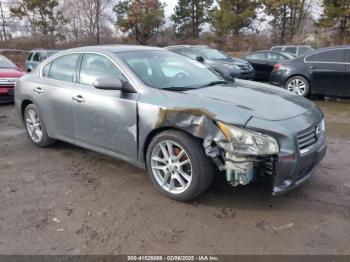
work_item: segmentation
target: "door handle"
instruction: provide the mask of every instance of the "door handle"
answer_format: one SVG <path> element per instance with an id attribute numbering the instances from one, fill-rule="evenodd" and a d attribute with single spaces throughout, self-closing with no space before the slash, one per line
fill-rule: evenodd
<path id="1" fill-rule="evenodd" d="M 77 96 L 72 97 L 72 99 L 79 103 L 81 103 L 85 102 L 85 100 L 81 95 L 77 95 Z"/>
<path id="2" fill-rule="evenodd" d="M 315 66 L 309 66 L 308 69 L 315 69 Z"/>
<path id="3" fill-rule="evenodd" d="M 43 89 L 41 87 L 37 87 L 33 89 L 33 91 L 39 94 L 40 94 L 44 93 Z"/>

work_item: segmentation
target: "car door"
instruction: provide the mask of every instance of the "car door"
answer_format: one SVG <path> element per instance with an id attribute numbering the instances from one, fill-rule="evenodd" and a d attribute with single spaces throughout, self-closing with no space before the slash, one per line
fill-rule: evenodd
<path id="1" fill-rule="evenodd" d="M 84 53 L 81 58 L 81 62 L 77 82 L 72 91 L 73 106 L 72 104 L 73 121 L 75 126 L 75 138 L 76 142 L 88 147 L 109 153 L 115 154 L 120 157 L 124 157 L 134 159 L 137 157 L 137 102 L 138 94 L 132 93 L 125 93 L 119 90 L 103 90 L 94 88 L 93 83 L 97 78 L 120 79 L 123 81 L 127 81 L 125 77 L 113 61 L 108 57 L 104 55 L 95 53 Z"/>
<path id="2" fill-rule="evenodd" d="M 40 108 L 46 127 L 48 130 L 50 135 L 56 138 L 70 141 L 74 139 L 74 132 L 71 108 L 72 101 L 71 90 L 75 78 L 76 66 L 79 58 L 79 54 L 69 54 L 57 58 L 43 67 L 41 74 L 41 76 L 38 81 L 33 87 L 33 95 Z"/>
<path id="3" fill-rule="evenodd" d="M 310 55 L 305 57 L 305 63 L 306 63 L 312 89 L 314 93 L 325 95 L 339 95 L 344 92 L 344 90 L 348 89 L 347 75 L 345 58 L 346 54 L 346 49 L 340 48 L 337 49 L 333 49 L 321 51 Z"/>
<path id="4" fill-rule="evenodd" d="M 257 52 L 259 53 L 254 53 L 246 56 L 247 59 L 254 68 L 255 70 L 255 78 L 258 79 L 266 79 L 267 77 L 266 69 L 267 65 L 266 56 L 266 52 Z"/>

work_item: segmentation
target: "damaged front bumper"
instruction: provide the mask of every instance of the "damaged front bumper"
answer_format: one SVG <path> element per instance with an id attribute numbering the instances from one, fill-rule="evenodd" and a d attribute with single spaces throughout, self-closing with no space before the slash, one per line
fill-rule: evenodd
<path id="1" fill-rule="evenodd" d="M 316 144 L 311 147 L 307 152 L 303 153 L 298 152 L 294 167 L 293 169 L 289 169 L 283 164 L 288 161 L 295 155 L 286 155 L 280 156 L 277 160 L 275 164 L 275 168 L 273 178 L 273 190 L 272 188 L 273 195 L 278 195 L 283 194 L 297 187 L 302 184 L 310 178 L 315 172 L 319 164 L 324 157 L 326 153 L 327 148 L 326 139 L 324 135 Z"/>
<path id="2" fill-rule="evenodd" d="M 204 145 L 208 156 L 212 157 L 219 170 L 225 170 L 227 181 L 233 186 L 246 185 L 262 178 L 267 178 L 263 180 L 272 181 L 272 195 L 279 195 L 287 192 L 297 187 L 303 183 L 315 173 L 318 165 L 325 156 L 327 147 L 326 142 L 326 132 L 317 133 L 320 125 L 318 121 L 306 130 L 306 135 L 297 132 L 304 122 L 311 121 L 302 117 L 294 119 L 300 126 L 290 121 L 285 125 L 284 129 L 292 132 L 282 132 L 274 134 L 278 140 L 281 147 L 279 153 L 275 155 L 255 156 L 242 156 L 227 152 L 218 146 L 214 146 L 207 141 Z M 315 134 L 315 142 L 305 148 L 300 145 L 306 138 L 313 136 L 310 134 Z"/>

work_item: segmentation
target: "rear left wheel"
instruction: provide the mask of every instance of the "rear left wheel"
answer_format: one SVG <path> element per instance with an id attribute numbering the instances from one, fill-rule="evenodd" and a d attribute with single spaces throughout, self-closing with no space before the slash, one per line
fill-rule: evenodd
<path id="1" fill-rule="evenodd" d="M 48 136 L 45 126 L 42 120 L 37 106 L 33 104 L 29 104 L 25 109 L 24 113 L 24 117 L 25 125 L 27 132 L 28 136 L 34 145 L 41 147 L 45 147 L 50 145 L 54 143 L 55 141 Z"/>
<path id="2" fill-rule="evenodd" d="M 310 86 L 309 85 L 308 80 L 301 76 L 296 76 L 289 78 L 285 85 L 285 89 L 286 89 L 292 92 L 301 96 L 305 97 L 309 94 L 310 90 Z"/>

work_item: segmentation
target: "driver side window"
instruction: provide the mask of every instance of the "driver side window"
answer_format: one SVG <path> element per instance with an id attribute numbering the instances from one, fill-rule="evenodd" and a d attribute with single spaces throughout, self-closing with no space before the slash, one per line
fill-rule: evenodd
<path id="1" fill-rule="evenodd" d="M 82 60 L 80 71 L 79 83 L 85 85 L 92 85 L 95 80 L 99 78 L 118 79 L 120 80 L 125 79 L 120 71 L 111 60 L 101 55 L 97 54 L 84 54 Z"/>

